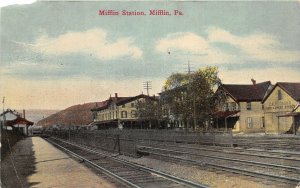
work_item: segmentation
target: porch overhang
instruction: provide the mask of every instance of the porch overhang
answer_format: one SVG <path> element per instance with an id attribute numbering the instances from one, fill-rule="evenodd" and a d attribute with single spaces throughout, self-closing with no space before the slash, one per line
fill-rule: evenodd
<path id="1" fill-rule="evenodd" d="M 300 116 L 300 112 L 293 112 L 283 115 L 279 115 L 276 117 L 288 117 L 295 116 L 293 117 L 297 116 Z"/>
<path id="2" fill-rule="evenodd" d="M 240 112 L 239 114 L 240 111 L 219 111 L 213 114 L 214 119 L 215 118 L 221 119 L 225 118 L 234 117 L 238 117 L 240 116 Z"/>
<path id="3" fill-rule="evenodd" d="M 33 125 L 34 123 L 30 121 L 29 121 L 26 119 L 21 117 L 17 117 L 15 120 L 7 121 L 5 123 L 6 126 L 12 126 L 16 125 L 21 124 L 28 126 Z"/>

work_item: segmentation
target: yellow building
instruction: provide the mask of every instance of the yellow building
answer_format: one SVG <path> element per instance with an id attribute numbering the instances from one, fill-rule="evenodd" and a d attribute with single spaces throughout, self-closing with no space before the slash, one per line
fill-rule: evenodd
<path id="1" fill-rule="evenodd" d="M 99 129 L 116 128 L 122 129 L 125 128 L 137 128 L 140 126 L 137 121 L 138 121 L 137 114 L 136 115 L 137 110 L 136 108 L 138 101 L 144 100 L 146 98 L 153 98 L 143 94 L 132 97 L 119 97 L 116 92 L 114 97 L 109 97 L 109 99 L 101 103 L 100 106 L 96 107 L 97 108 L 92 109 L 92 111 L 94 115 L 94 125 L 97 125 Z"/>
<path id="2" fill-rule="evenodd" d="M 278 82 L 271 91 L 265 98 L 263 101 L 264 111 L 266 130 L 267 133 L 294 133 L 299 132 L 300 112 L 299 108 L 300 98 L 300 83 L 296 83 Z"/>
<path id="3" fill-rule="evenodd" d="M 256 83 L 253 79 L 253 84 L 247 85 L 223 84 L 218 90 L 225 92 L 227 98 L 225 103 L 223 106 L 219 107 L 219 111 L 214 114 L 215 120 L 214 124 L 215 128 L 219 128 L 232 129 L 233 132 L 242 132 L 246 133 L 261 132 L 265 132 L 264 114 L 262 102 L 267 93 L 271 90 L 272 86 L 270 81 L 260 83 Z"/>

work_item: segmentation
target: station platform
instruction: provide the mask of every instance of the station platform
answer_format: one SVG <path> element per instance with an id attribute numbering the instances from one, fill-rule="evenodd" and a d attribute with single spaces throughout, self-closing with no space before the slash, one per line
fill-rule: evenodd
<path id="1" fill-rule="evenodd" d="M 27 137 L 16 144 L 12 149 L 1 161 L 1 188 L 12 187 L 49 187 L 53 188 L 55 187 L 64 188 L 66 187 L 71 188 L 77 187 L 104 188 L 114 188 L 115 186 L 103 178 L 98 175 L 90 169 L 69 156 L 56 148 L 40 137 Z"/>

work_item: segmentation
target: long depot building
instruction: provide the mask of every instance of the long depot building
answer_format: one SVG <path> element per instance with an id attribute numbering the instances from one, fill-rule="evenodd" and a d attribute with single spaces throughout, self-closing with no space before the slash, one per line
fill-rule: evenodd
<path id="1" fill-rule="evenodd" d="M 138 101 L 142 101 L 146 98 L 153 100 L 155 99 L 152 97 L 147 96 L 143 94 L 131 97 L 119 97 L 117 93 L 116 92 L 114 97 L 110 97 L 105 101 L 101 102 L 100 106 L 96 107 L 97 108 L 92 109 L 92 111 L 94 115 L 94 120 L 93 124 L 97 126 L 99 130 L 100 129 L 119 128 L 119 129 L 126 128 L 142 128 L 145 123 L 146 122 L 139 121 L 137 117 L 137 110 L 136 108 Z"/>

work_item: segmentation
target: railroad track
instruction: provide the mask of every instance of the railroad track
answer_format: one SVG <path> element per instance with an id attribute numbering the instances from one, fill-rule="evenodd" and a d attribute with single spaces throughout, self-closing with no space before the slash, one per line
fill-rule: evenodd
<path id="1" fill-rule="evenodd" d="M 164 188 L 183 187 L 208 188 L 207 186 L 196 183 L 155 170 L 150 168 L 127 161 L 108 154 L 101 153 L 92 149 L 64 141 L 60 139 L 52 138 L 44 138 L 55 146 L 75 157 L 88 164 L 94 168 L 101 171 L 108 176 L 113 178 L 121 184 L 127 187 L 132 187 L 136 188 L 145 187 L 160 187 Z"/>
<path id="2" fill-rule="evenodd" d="M 277 149 L 278 150 L 289 150 L 296 151 L 300 152 L 300 137 L 285 137 L 281 138 L 275 137 L 267 137 L 263 138 L 255 137 L 251 137 L 243 138 L 237 137 L 233 139 L 233 142 L 234 144 L 240 146 L 238 147 L 251 148 L 271 149 L 273 150 Z"/>
<path id="3" fill-rule="evenodd" d="M 300 152 L 285 151 L 281 150 L 282 151 L 277 151 L 257 149 L 251 149 L 235 148 L 215 146 L 207 146 L 205 147 L 200 145 L 186 144 L 169 144 L 157 142 L 153 142 L 150 144 L 146 142 L 139 142 L 139 146 L 151 146 L 155 147 L 174 148 L 181 151 L 187 151 L 200 153 L 215 156 L 222 156 L 226 157 L 246 159 L 248 160 L 252 158 L 253 160 L 257 160 L 261 162 L 270 162 L 270 159 L 276 163 L 285 165 L 290 164 L 300 167 Z"/>
<path id="4" fill-rule="evenodd" d="M 164 160 L 179 161 L 203 167 L 203 166 L 210 167 L 216 169 L 250 176 L 255 177 L 267 179 L 274 180 L 295 185 L 300 181 L 300 167 L 289 166 L 285 165 L 276 164 L 245 160 L 234 158 L 206 155 L 189 151 L 180 150 L 179 148 L 173 149 L 169 147 L 160 147 L 138 146 L 138 152 L 142 154 L 156 156 L 164 158 Z"/>

